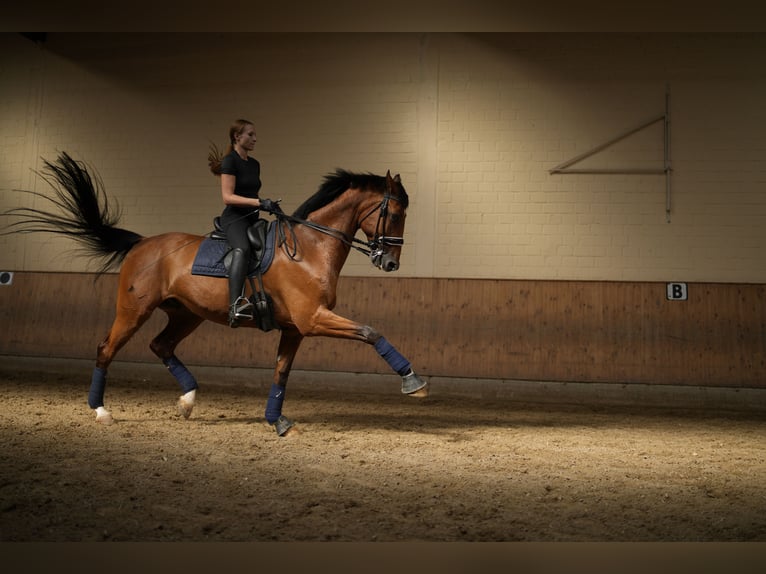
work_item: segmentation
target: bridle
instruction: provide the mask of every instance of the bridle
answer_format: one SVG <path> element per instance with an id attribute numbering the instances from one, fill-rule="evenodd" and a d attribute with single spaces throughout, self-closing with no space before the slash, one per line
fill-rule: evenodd
<path id="1" fill-rule="evenodd" d="M 372 263 L 377 267 L 381 266 L 382 259 L 387 247 L 403 246 L 404 242 L 403 237 L 387 236 L 386 232 L 389 216 L 389 202 L 392 200 L 401 202 L 399 198 L 391 194 L 389 188 L 379 203 L 368 211 L 359 221 L 359 226 L 368 218 L 377 211 L 379 215 L 372 240 L 364 241 L 354 237 L 349 238 L 345 233 L 337 229 L 282 213 L 273 213 L 279 221 L 285 220 L 290 224 L 294 223 L 300 224 L 337 239 L 349 247 L 370 257 Z M 287 226 L 293 238 L 293 250 L 288 249 L 283 226 L 279 224 L 280 244 L 291 259 L 295 259 L 297 255 L 297 243 L 292 225 Z"/>
<path id="2" fill-rule="evenodd" d="M 353 240 L 367 246 L 364 249 L 352 246 L 356 249 L 369 256 L 373 265 L 380 268 L 382 258 L 385 252 L 385 247 L 392 247 L 401 246 L 405 243 L 403 237 L 395 237 L 386 235 L 387 224 L 389 219 L 388 206 L 390 200 L 401 201 L 390 193 L 386 193 L 381 201 L 377 206 L 373 208 L 360 220 L 359 224 L 372 215 L 375 211 L 379 212 L 374 234 L 373 239 L 366 242 L 363 242 L 355 238 Z"/>

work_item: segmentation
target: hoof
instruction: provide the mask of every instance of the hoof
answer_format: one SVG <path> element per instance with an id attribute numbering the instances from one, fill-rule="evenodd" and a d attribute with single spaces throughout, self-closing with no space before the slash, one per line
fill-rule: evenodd
<path id="1" fill-rule="evenodd" d="M 281 437 L 285 437 L 291 429 L 294 430 L 294 422 L 286 417 L 281 415 L 276 422 L 272 424 L 277 434 Z"/>
<path id="2" fill-rule="evenodd" d="M 96 422 L 105 426 L 111 425 L 115 422 L 110 412 L 103 407 L 98 407 L 96 410 Z"/>
<path id="3" fill-rule="evenodd" d="M 425 398 L 429 396 L 429 387 L 427 383 L 425 386 L 418 390 L 411 393 L 407 394 L 407 396 L 417 398 Z"/>
<path id="4" fill-rule="evenodd" d="M 428 383 L 422 380 L 418 375 L 412 372 L 402 378 L 402 393 L 412 396 L 427 396 L 428 392 L 427 389 Z M 414 393 L 426 388 L 425 395 L 417 395 Z"/>
<path id="5" fill-rule="evenodd" d="M 193 402 L 186 401 L 183 397 L 180 397 L 178 401 L 177 406 L 178 414 L 187 420 L 189 418 L 192 412 L 194 406 Z"/>

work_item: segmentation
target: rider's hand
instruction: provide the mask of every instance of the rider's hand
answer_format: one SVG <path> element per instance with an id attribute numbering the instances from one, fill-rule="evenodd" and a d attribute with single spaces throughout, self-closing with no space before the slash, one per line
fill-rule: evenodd
<path id="1" fill-rule="evenodd" d="M 260 199 L 259 201 L 261 210 L 271 213 L 283 213 L 279 205 L 279 201 L 273 201 L 270 199 Z"/>

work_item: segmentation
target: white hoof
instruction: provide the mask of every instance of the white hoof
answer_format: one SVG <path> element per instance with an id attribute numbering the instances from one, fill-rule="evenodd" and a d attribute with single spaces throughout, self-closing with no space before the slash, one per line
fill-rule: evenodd
<path id="1" fill-rule="evenodd" d="M 178 413 L 186 419 L 190 418 L 194 405 L 196 392 L 197 391 L 193 390 L 179 397 L 177 405 Z"/>
<path id="2" fill-rule="evenodd" d="M 108 426 L 114 424 L 114 420 L 111 413 L 103 407 L 98 407 L 96 410 L 96 422 L 103 425 Z"/>

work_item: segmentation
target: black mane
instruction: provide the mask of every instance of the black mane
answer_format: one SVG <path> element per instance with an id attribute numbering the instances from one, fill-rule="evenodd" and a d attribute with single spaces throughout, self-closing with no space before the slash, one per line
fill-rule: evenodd
<path id="1" fill-rule="evenodd" d="M 327 174 L 317 192 L 309 198 L 294 211 L 293 216 L 298 218 L 305 219 L 313 212 L 329 204 L 349 188 L 361 189 L 366 190 L 371 189 L 381 192 L 386 192 L 386 177 L 368 173 L 354 173 L 338 168 L 334 173 Z M 408 197 L 404 188 L 399 184 L 400 193 L 396 194 L 402 202 L 402 206 L 406 209 L 408 204 Z"/>

